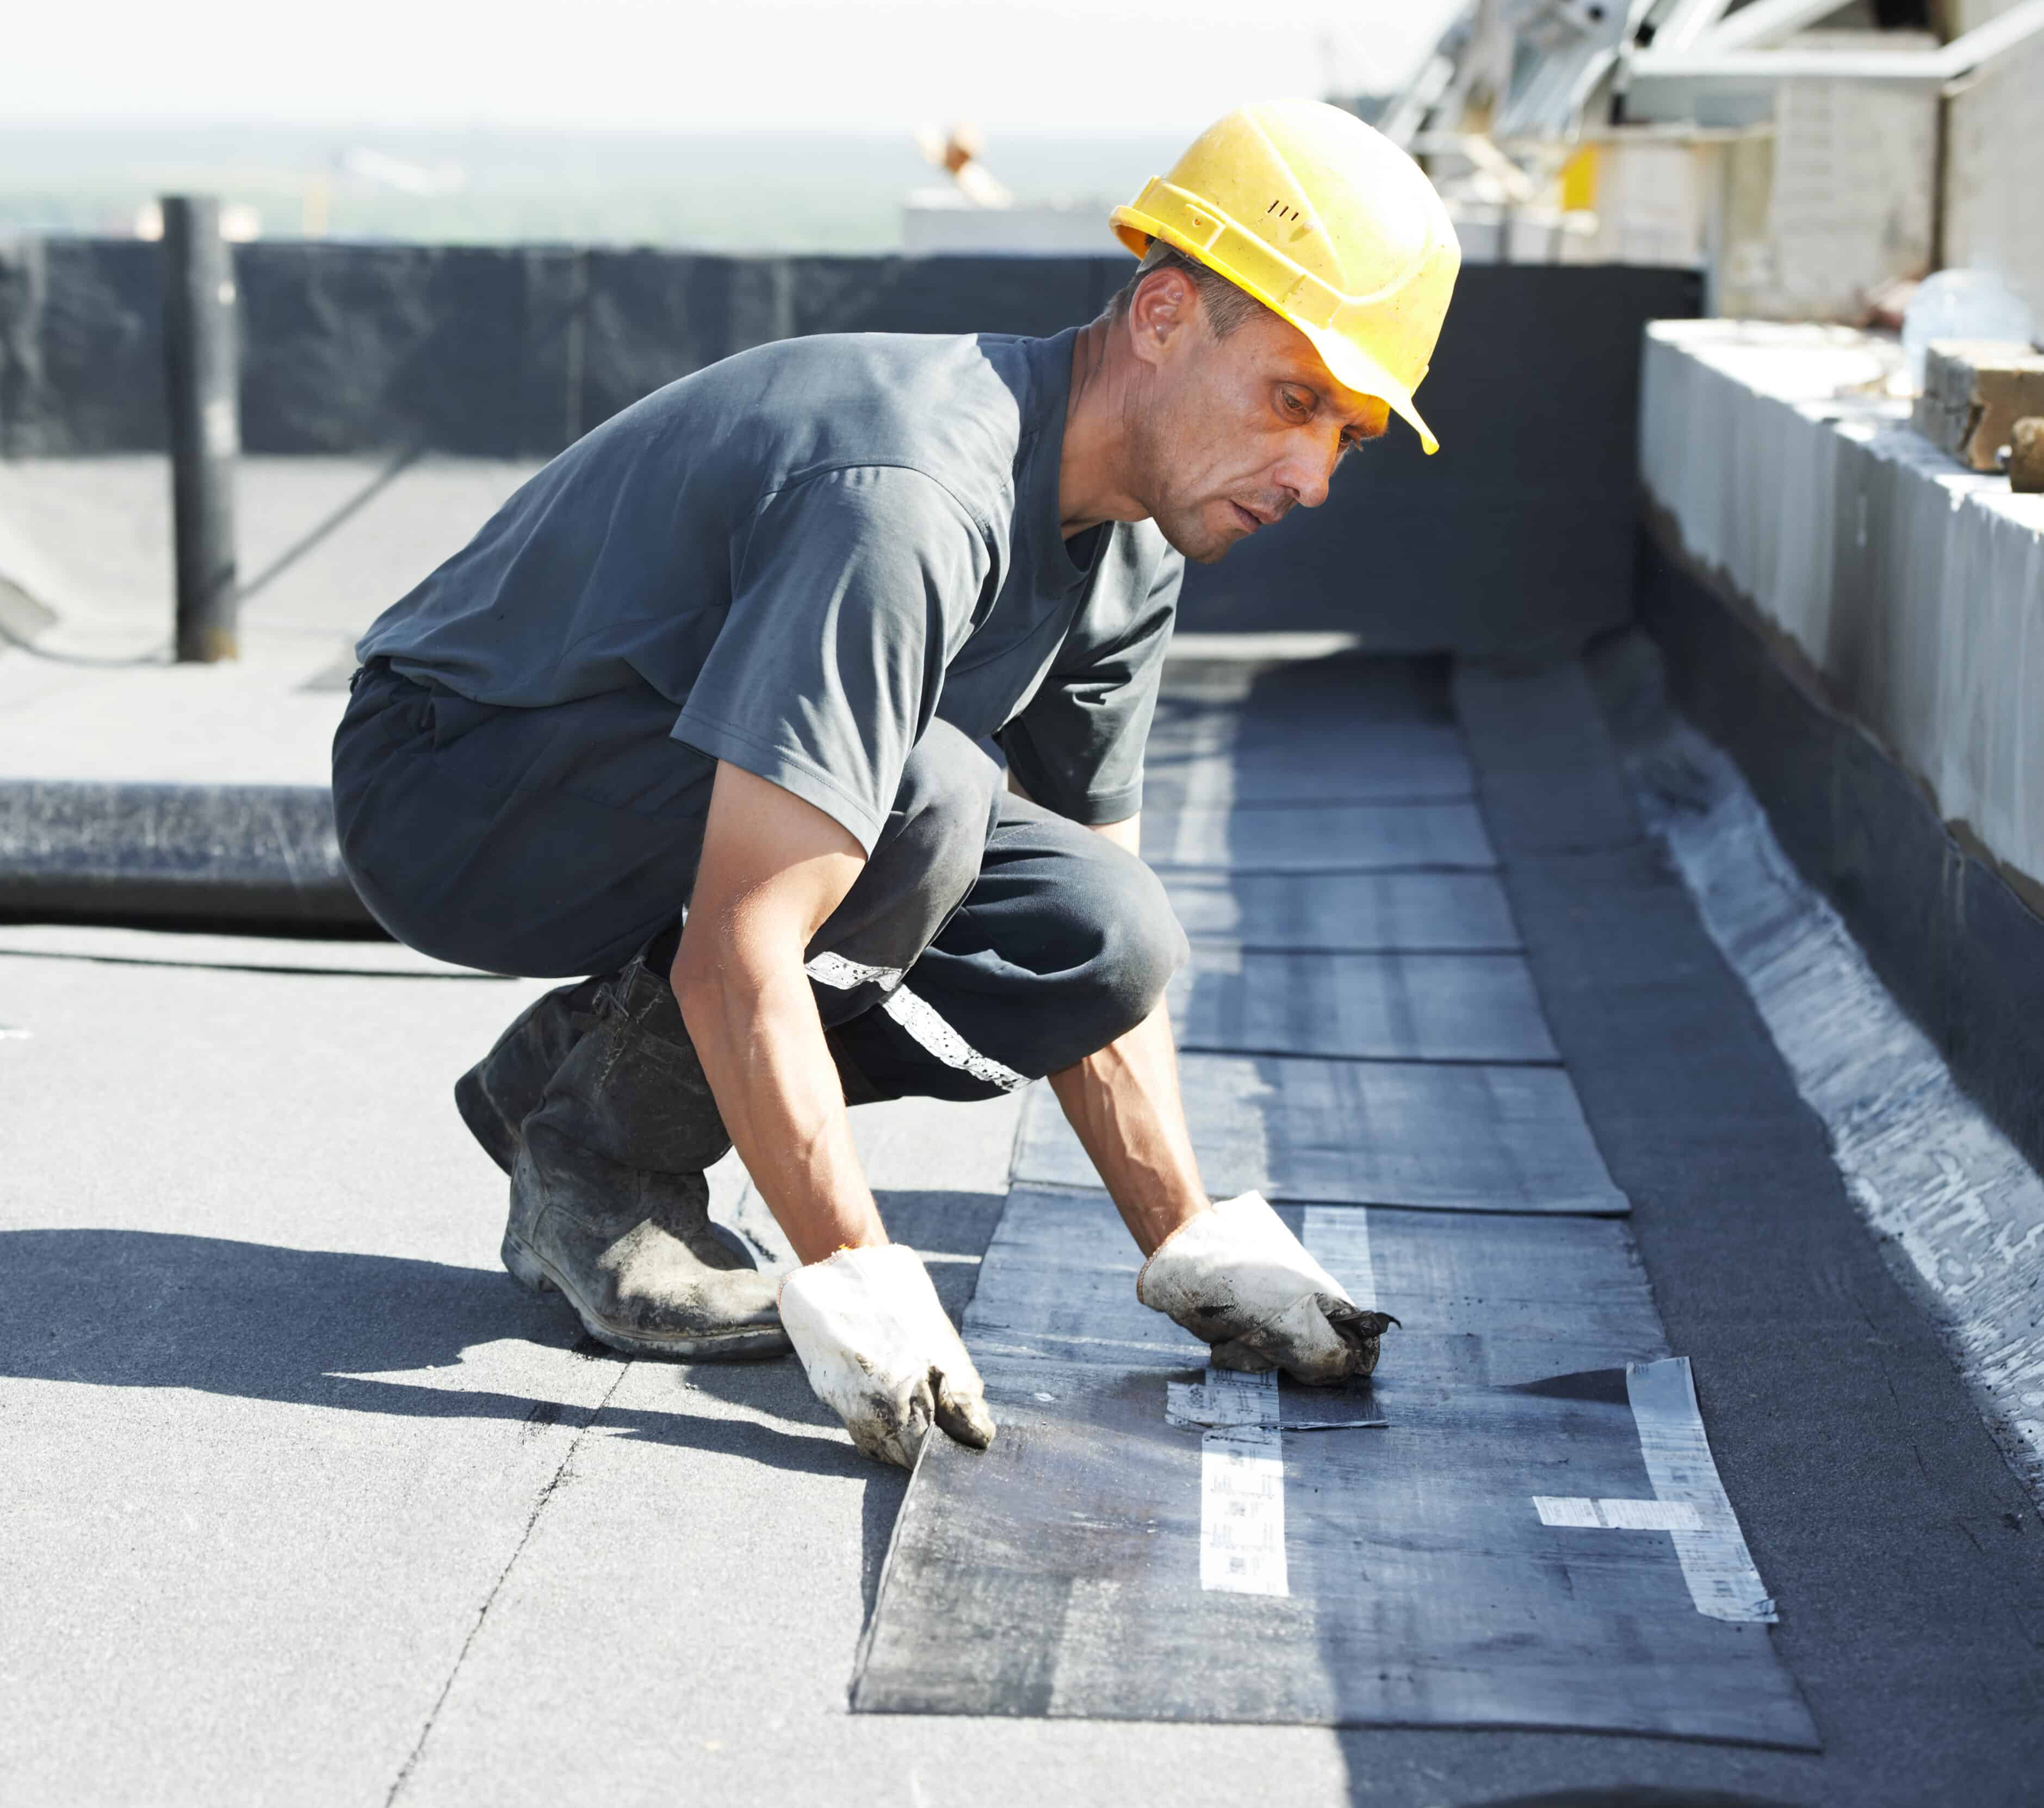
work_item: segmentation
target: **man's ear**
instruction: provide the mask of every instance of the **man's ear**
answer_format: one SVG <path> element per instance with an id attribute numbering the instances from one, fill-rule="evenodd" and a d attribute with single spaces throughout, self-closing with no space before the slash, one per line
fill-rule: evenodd
<path id="1" fill-rule="evenodd" d="M 1154 366 L 1162 363 L 1170 347 L 1199 316 L 1200 303 L 1197 289 L 1184 271 L 1168 267 L 1152 271 L 1141 281 L 1130 301 L 1128 321 L 1133 349 L 1139 360 Z"/>

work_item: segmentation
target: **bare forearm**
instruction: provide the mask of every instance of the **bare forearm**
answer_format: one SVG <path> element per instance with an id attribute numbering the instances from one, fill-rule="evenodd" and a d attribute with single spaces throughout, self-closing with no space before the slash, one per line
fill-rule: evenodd
<path id="1" fill-rule="evenodd" d="M 694 960 L 686 936 L 673 977 L 685 1021 L 729 1133 L 747 1170 L 802 1262 L 818 1261 L 840 1248 L 884 1244 L 888 1240 L 852 1144 L 840 1078 L 829 1054 L 809 983 L 796 959 L 745 960 L 721 950 L 709 961 Z"/>
<path id="2" fill-rule="evenodd" d="M 1135 1239 L 1147 1257 L 1178 1226 L 1208 1206 L 1185 1120 L 1167 1008 L 1161 1001 L 1150 1019 L 1089 1058 L 1049 1077 L 1053 1090 Z"/>

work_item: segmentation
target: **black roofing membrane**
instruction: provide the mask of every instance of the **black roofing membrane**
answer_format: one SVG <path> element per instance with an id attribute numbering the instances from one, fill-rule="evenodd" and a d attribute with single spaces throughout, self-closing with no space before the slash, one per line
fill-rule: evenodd
<path id="1" fill-rule="evenodd" d="M 1608 1731 L 1815 1750 L 1815 1727 L 1762 1623 L 1773 1614 L 1711 1457 L 1687 1363 L 1670 1357 L 1610 1173 L 1550 1042 L 1477 807 L 1438 797 L 1464 781 L 1461 741 L 1427 670 L 1332 662 L 1256 673 L 1252 683 L 1201 667 L 1159 715 L 1143 841 L 1196 944 L 1173 996 L 1187 1114 L 1204 1180 L 1216 1197 L 1258 1189 L 1356 1299 L 1397 1315 L 1375 1380 L 1331 1390 L 1244 1384 L 1205 1369 L 1205 1347 L 1135 1299 L 1140 1258 L 1046 1086 L 1026 1105 L 1011 1193 L 964 1323 L 1001 1430 L 983 1454 L 933 1436 L 906 1495 L 853 1687 L 859 1711 Z M 1203 1411 L 1249 1409 L 1248 1422 L 1167 1420 L 1170 1388 L 1204 1379 Z M 1305 1421 L 1381 1422 L 1381 1429 L 1301 1430 Z"/>
<path id="2" fill-rule="evenodd" d="M 1143 858 L 1155 867 L 1223 867 L 1273 872 L 1370 871 L 1405 869 L 1489 869 L 1496 863 L 1480 815 L 1472 802 L 1302 802 L 1276 808 L 1194 804 L 1177 810 L 1144 808 L 1142 821 Z"/>
<path id="3" fill-rule="evenodd" d="M 1373 1384 L 1281 1389 L 1282 1420 L 1377 1418 L 1386 1430 L 1288 1434 L 1281 1443 L 1288 1595 L 1249 1596 L 1201 1587 L 1203 1435 L 1166 1422 L 1166 1384 L 1200 1376 L 1204 1347 L 1134 1299 L 1135 1253 L 1104 1196 L 1016 1192 L 987 1258 L 966 1330 L 1001 1430 L 984 1454 L 933 1438 L 905 1504 L 854 1688 L 857 1710 L 1366 1725 L 1479 1725 L 1619 1731 L 1814 1749 L 1815 1730 L 1762 1625 L 1730 1623 L 1697 1611 L 1669 1534 L 1545 1525 L 1534 1495 L 1651 1498 L 1623 1366 L 1665 1355 L 1648 1292 L 1623 1224 L 1310 1207 L 1287 1215 L 1340 1277 L 1360 1231 L 1378 1305 L 1401 1316 Z"/>
<path id="4" fill-rule="evenodd" d="M 1630 1205 L 1605 1169 L 1566 1071 L 1552 1068 L 1188 1053 L 1179 1057 L 1180 1078 L 1202 1177 L 1216 1199 L 1256 1189 L 1271 1199 L 1487 1212 L 1624 1213 Z M 1026 1104 L 1014 1173 L 1016 1184 L 1097 1187 L 1099 1179 L 1046 1087 L 1036 1087 Z"/>
<path id="5" fill-rule="evenodd" d="M 1224 802 L 1255 808 L 1314 802 L 1450 801 L 1469 797 L 1475 789 L 1473 773 L 1457 731 L 1450 726 L 1414 724 L 1360 733 L 1350 724 L 1309 724 L 1305 736 L 1288 732 L 1282 739 L 1231 729 L 1225 720 L 1209 714 L 1159 719 L 1145 750 L 1145 808 L 1169 809 L 1203 798 L 1212 801 L 1216 785 L 1225 785 Z"/>
<path id="6" fill-rule="evenodd" d="M 1421 872 L 1281 873 L 1181 869 L 1166 876 L 1166 891 L 1182 927 L 1192 939 L 1232 946 L 1301 951 L 1515 951 L 1518 936 L 1501 883 L 1488 872 Z"/>
<path id="7" fill-rule="evenodd" d="M 1526 962 L 1516 954 L 1269 951 L 1198 944 L 1169 991 L 1178 1046 L 1189 1051 L 1293 1054 L 1351 1059 L 1554 1063 L 1558 1061 Z"/>

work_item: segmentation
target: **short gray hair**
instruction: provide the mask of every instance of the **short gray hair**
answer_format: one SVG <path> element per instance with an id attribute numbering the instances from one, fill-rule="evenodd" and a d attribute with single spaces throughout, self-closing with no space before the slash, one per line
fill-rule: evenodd
<path id="1" fill-rule="evenodd" d="M 1264 305 L 1201 262 L 1159 238 L 1153 239 L 1135 273 L 1112 297 L 1109 305 L 1110 317 L 1118 321 L 1126 315 L 1139 284 L 1150 274 L 1158 270 L 1178 270 L 1187 276 L 1199 297 L 1208 326 L 1216 340 L 1225 338 L 1263 309 Z"/>

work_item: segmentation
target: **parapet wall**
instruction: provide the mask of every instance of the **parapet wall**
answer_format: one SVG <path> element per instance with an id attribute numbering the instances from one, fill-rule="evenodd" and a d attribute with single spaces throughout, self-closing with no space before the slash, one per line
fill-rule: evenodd
<path id="1" fill-rule="evenodd" d="M 787 335 L 843 331 L 1050 332 L 1093 317 L 1134 267 L 1127 256 L 743 257 L 554 247 L 449 248 L 274 242 L 239 247 L 235 257 L 244 331 L 241 439 L 252 454 L 348 453 L 413 447 L 488 457 L 545 457 L 648 391 L 731 352 Z M 1695 314 L 1701 279 L 1686 269 L 1485 266 L 1466 267 L 1421 401 L 1445 448 L 1427 460 L 1402 425 L 1343 469 L 1327 504 L 1189 576 L 1181 620 L 1192 630 L 1343 630 L 1377 650 L 1532 655 L 1571 651 L 1629 615 L 1640 335 L 1648 320 Z M 131 240 L 52 240 L 0 247 L 0 456 L 22 458 L 161 449 L 164 443 L 158 246 Z"/>
<path id="2" fill-rule="evenodd" d="M 242 444 L 252 454 L 345 453 L 421 445 L 435 451 L 486 457 L 547 456 L 655 388 L 732 353 L 778 338 L 828 331 L 1051 332 L 1094 314 L 1133 264 L 1128 257 L 916 258 L 843 256 L 747 258 L 548 246 L 455 247 L 278 242 L 237 246 L 234 257 L 242 333 Z M 141 241 L 51 239 L 0 248 L 0 455 L 17 457 L 161 449 L 167 443 L 162 372 L 160 247 Z"/>
<path id="3" fill-rule="evenodd" d="M 1692 566 L 1774 640 L 1777 651 L 1822 699 L 1873 735 L 1925 789 L 1959 843 L 1983 847 L 2035 904 L 2044 896 L 2044 496 L 2011 494 L 2007 478 L 1969 471 L 1907 426 L 1908 405 L 1881 393 L 1892 349 L 1848 330 L 1709 321 L 1664 323 L 1648 328 L 1642 391 L 1641 475 L 1650 514 L 1666 550 Z"/>
<path id="4" fill-rule="evenodd" d="M 2044 496 L 2011 496 L 2006 479 L 1966 471 L 1901 424 L 1908 406 L 1883 394 L 1896 351 L 1843 329 L 1751 326 L 1715 321 L 1650 329 L 1642 413 L 1646 514 L 1637 598 L 1640 619 L 1664 652 L 1669 689 L 1684 713 L 1735 758 L 1800 876 L 1836 908 L 1882 981 L 1936 1046 L 1959 1081 L 2035 1165 L 2044 1163 Z M 1793 955 L 1788 943 L 1765 941 L 1739 951 L 1745 969 Z M 1868 1086 L 1906 1087 L 1905 1063 L 1860 1077 Z M 1691 782 L 1677 763 L 1662 776 L 1677 807 Z M 1599 651 L 1603 666 L 1623 669 L 1623 637 Z M 1976 1209 L 1959 1187 L 1939 1208 L 1959 1215 Z"/>

